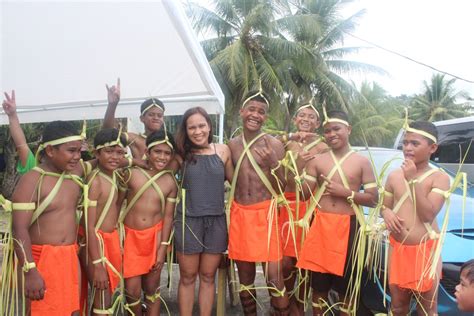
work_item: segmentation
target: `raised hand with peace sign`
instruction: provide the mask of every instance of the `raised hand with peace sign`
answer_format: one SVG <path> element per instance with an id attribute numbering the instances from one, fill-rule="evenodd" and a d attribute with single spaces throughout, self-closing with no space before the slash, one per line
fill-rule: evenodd
<path id="1" fill-rule="evenodd" d="M 2 104 L 5 114 L 10 117 L 11 116 L 16 114 L 16 101 L 15 92 L 13 89 L 10 96 L 7 92 L 4 93 L 5 97 L 5 99 Z"/>

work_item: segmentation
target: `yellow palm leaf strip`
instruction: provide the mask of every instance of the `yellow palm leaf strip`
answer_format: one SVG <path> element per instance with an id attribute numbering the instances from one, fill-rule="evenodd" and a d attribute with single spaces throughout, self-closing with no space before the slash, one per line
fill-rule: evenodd
<path id="1" fill-rule="evenodd" d="M 65 173 L 63 172 L 48 195 L 46 197 L 38 206 L 34 212 L 31 220 L 30 225 L 34 223 L 38 218 L 45 210 L 56 196 L 65 178 Z"/>
<path id="2" fill-rule="evenodd" d="M 106 202 L 106 203 L 103 208 L 100 216 L 96 223 L 95 230 L 99 230 L 109 211 L 113 201 L 114 197 L 118 190 L 117 185 L 117 179 L 115 171 L 112 174 L 112 178 L 102 172 L 99 172 L 99 176 L 100 176 L 105 179 L 111 184 L 111 188 L 108 195 Z"/>
<path id="3" fill-rule="evenodd" d="M 438 243 L 436 245 L 433 258 L 432 265 L 430 271 L 429 277 L 433 279 L 437 272 L 437 265 L 436 263 L 440 260 L 441 256 L 442 245 L 443 245 L 446 236 L 449 218 L 451 201 L 449 197 L 446 201 L 446 210 L 441 230 L 440 230 Z M 467 194 L 467 174 L 463 172 L 458 172 L 453 182 L 451 188 L 447 191 L 451 193 L 462 184 L 463 194 L 463 203 L 462 212 L 464 215 L 465 207 L 465 202 Z"/>
<path id="4" fill-rule="evenodd" d="M 120 222 L 124 222 L 123 221 L 130 210 L 135 204 L 137 201 L 150 186 L 152 186 L 160 197 L 162 208 L 164 205 L 164 198 L 163 194 L 159 188 L 159 186 L 154 182 L 158 179 L 163 175 L 167 173 L 171 173 L 171 171 L 169 170 L 163 170 L 151 177 L 143 169 L 139 168 L 137 170 L 141 170 L 144 175 L 145 173 L 148 177 L 148 180 L 146 182 L 134 196 L 127 205 L 125 209 L 121 214 L 119 220 Z"/>
<path id="5" fill-rule="evenodd" d="M 330 154 L 334 162 L 335 166 L 337 169 L 342 182 L 345 188 L 350 189 L 350 187 L 345 174 L 342 169 L 342 163 L 338 161 L 336 157 L 333 152 L 334 151 L 330 151 Z M 351 206 L 353 209 L 358 221 L 361 226 L 365 226 L 366 221 L 363 212 L 357 204 L 355 204 L 352 200 Z"/>
<path id="6" fill-rule="evenodd" d="M 234 197 L 237 180 L 241 165 L 247 153 L 248 152 L 249 152 L 251 147 L 257 140 L 265 135 L 264 133 L 258 135 L 246 145 L 244 145 L 244 149 L 236 164 L 231 185 L 231 189 L 229 195 L 228 203 L 227 205 L 226 212 L 229 214 L 230 207 L 233 201 Z"/>
<path id="7" fill-rule="evenodd" d="M 322 196 L 326 189 L 327 183 L 325 180 L 322 185 L 319 188 L 314 196 L 315 197 L 312 197 L 310 205 L 306 211 L 306 212 L 303 218 L 297 222 L 298 225 L 305 228 L 307 231 L 309 228 L 309 221 L 313 213 L 315 208 L 319 205 L 319 202 Z M 335 165 L 330 171 L 327 176 L 327 177 L 330 181 L 334 175 L 338 170 L 337 166 Z M 339 160 L 339 164 L 342 164 L 353 152 L 352 150 L 347 153 Z"/>
<path id="8" fill-rule="evenodd" d="M 297 249 L 296 236 L 295 223 L 299 217 L 300 205 L 300 192 L 302 192 L 301 187 L 301 176 L 299 173 L 295 158 L 292 151 L 287 151 L 287 156 L 292 168 L 292 173 L 294 174 L 296 194 L 295 213 L 294 217 L 288 202 L 285 197 L 285 205 L 287 209 L 288 213 L 289 221 L 289 228 L 290 234 L 287 238 L 292 238 L 294 247 L 295 253 L 298 259 L 298 253 Z"/>
<path id="9" fill-rule="evenodd" d="M 324 139 L 322 137 L 318 137 L 317 139 L 310 143 L 304 146 L 303 149 L 304 151 L 308 151 L 320 143 L 323 142 Z"/>

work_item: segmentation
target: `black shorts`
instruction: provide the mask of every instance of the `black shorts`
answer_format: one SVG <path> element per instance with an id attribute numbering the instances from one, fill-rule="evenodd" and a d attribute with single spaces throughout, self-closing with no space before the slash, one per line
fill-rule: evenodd
<path id="1" fill-rule="evenodd" d="M 350 217 L 350 226 L 348 246 L 346 254 L 346 260 L 344 268 L 344 275 L 342 276 L 327 273 L 315 272 L 311 272 L 311 286 L 314 291 L 321 292 L 328 292 L 331 288 L 341 294 L 345 294 L 351 277 L 353 264 L 352 251 L 356 233 L 359 227 L 357 220 L 355 215 Z"/>
<path id="2" fill-rule="evenodd" d="M 228 243 L 228 237 L 226 215 L 194 217 L 185 217 L 184 232 L 184 244 L 183 241 L 183 230 L 182 215 L 177 212 L 174 223 L 174 238 L 176 249 L 176 251 L 186 254 L 211 253 L 214 254 L 224 253 L 227 249 Z"/>

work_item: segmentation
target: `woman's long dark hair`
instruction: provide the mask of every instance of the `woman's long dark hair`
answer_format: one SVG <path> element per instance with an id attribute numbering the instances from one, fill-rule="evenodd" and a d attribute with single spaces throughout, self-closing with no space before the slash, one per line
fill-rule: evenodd
<path id="1" fill-rule="evenodd" d="M 208 124 L 210 129 L 208 139 L 209 144 L 213 142 L 213 129 L 211 119 L 208 113 L 201 107 L 194 107 L 187 110 L 184 114 L 180 125 L 175 138 L 177 149 L 178 154 L 186 161 L 194 161 L 193 156 L 193 150 L 201 148 L 195 145 L 189 138 L 187 134 L 187 121 L 189 117 L 195 114 L 199 114 L 203 116 Z"/>

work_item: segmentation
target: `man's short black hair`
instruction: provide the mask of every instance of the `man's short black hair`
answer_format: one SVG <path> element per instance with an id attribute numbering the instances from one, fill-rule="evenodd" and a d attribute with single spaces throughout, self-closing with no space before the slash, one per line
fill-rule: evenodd
<path id="1" fill-rule="evenodd" d="M 328 119 L 329 118 L 335 118 L 343 120 L 349 123 L 349 119 L 347 113 L 341 110 L 331 110 L 327 112 Z"/>
<path id="2" fill-rule="evenodd" d="M 438 132 L 436 127 L 433 123 L 426 121 L 415 121 L 411 123 L 410 122 L 409 127 L 412 128 L 417 129 L 425 132 L 429 134 L 434 136 L 437 140 L 438 136 Z M 430 139 L 426 137 L 424 138 L 427 140 L 430 145 L 434 143 L 433 140 Z"/>
<path id="3" fill-rule="evenodd" d="M 71 136 L 78 136 L 79 134 L 78 129 L 74 123 L 69 121 L 52 121 L 45 126 L 43 130 L 42 137 L 42 143 L 43 143 Z"/>
<path id="4" fill-rule="evenodd" d="M 463 264 L 460 271 L 461 273 L 465 270 L 467 271 L 466 276 L 467 274 L 467 278 L 470 284 L 474 283 L 474 259 L 471 259 Z"/>
<path id="5" fill-rule="evenodd" d="M 119 130 L 114 128 L 107 128 L 99 131 L 94 138 L 94 147 L 96 147 L 117 140 Z M 124 148 L 127 145 L 125 136 L 123 134 L 121 135 L 120 136 L 120 142 Z"/>
<path id="6" fill-rule="evenodd" d="M 140 110 L 140 114 L 141 113 L 145 114 L 142 112 L 151 105 L 154 104 L 155 104 L 161 107 L 163 111 L 165 111 L 165 107 L 163 102 L 160 100 L 156 98 L 150 98 L 146 100 L 141 104 Z"/>
<path id="7" fill-rule="evenodd" d="M 166 139 L 166 135 L 168 138 L 168 142 L 173 146 L 172 150 L 173 150 L 177 147 L 176 146 L 173 136 L 171 134 L 167 133 L 162 129 L 162 130 L 152 132 L 151 134 L 147 136 L 146 141 L 147 148 L 150 143 L 152 143 L 157 141 L 161 141 Z"/>

